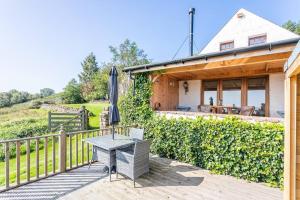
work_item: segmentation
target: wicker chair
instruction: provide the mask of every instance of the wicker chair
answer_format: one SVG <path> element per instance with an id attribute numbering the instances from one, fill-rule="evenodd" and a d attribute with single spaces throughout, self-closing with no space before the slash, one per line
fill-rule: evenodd
<path id="1" fill-rule="evenodd" d="M 142 140 L 144 139 L 144 129 L 134 128 L 130 128 L 129 131 L 129 135 L 131 139 L 135 139 Z"/>
<path id="2" fill-rule="evenodd" d="M 116 175 L 118 178 L 118 173 L 122 174 L 128 177 L 133 180 L 134 184 L 134 188 L 135 186 L 135 180 L 140 176 L 144 174 L 149 172 L 149 162 L 150 142 L 146 140 L 144 141 L 136 141 L 135 146 L 133 151 L 134 152 L 117 150 L 116 153 Z"/>
<path id="3" fill-rule="evenodd" d="M 211 113 L 211 106 L 207 105 L 199 105 L 198 107 L 198 111 L 201 112 L 207 113 Z"/>
<path id="4" fill-rule="evenodd" d="M 254 112 L 255 108 L 254 106 L 242 106 L 240 111 L 240 115 L 248 116 L 252 116 L 253 112 Z"/>

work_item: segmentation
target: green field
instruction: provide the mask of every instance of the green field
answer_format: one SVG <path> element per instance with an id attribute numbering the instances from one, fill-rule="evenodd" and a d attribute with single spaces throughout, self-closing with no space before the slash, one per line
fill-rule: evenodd
<path id="1" fill-rule="evenodd" d="M 19 104 L 8 108 L 0 108 L 0 140 L 10 139 L 13 138 L 28 137 L 47 134 L 47 111 L 42 109 L 30 109 L 30 102 L 28 103 Z M 102 112 L 103 108 L 108 106 L 108 103 L 88 103 L 84 104 L 70 104 L 63 105 L 70 107 L 79 108 L 83 105 L 92 113 L 89 122 L 90 127 L 94 129 L 99 127 L 99 114 Z M 10 160 L 10 181 L 11 183 L 15 182 L 16 176 L 16 161 L 13 154 Z M 43 140 L 41 140 L 39 155 L 40 162 L 39 167 L 40 174 L 44 174 L 44 155 Z M 36 174 L 36 166 L 35 164 L 36 152 L 32 151 L 30 154 L 31 159 L 30 176 L 35 178 Z M 26 180 L 26 155 L 22 154 L 20 159 L 21 161 L 21 167 L 20 171 L 22 180 Z M 52 142 L 50 139 L 48 145 L 48 172 L 52 171 Z M 2 187 L 5 182 L 5 164 L 2 160 L 0 163 L 0 184 Z M 72 162 L 75 166 L 75 137 L 72 139 L 73 149 L 72 147 L 73 160 Z M 58 169 L 58 145 L 56 142 L 56 169 Z M 0 157 L 3 161 L 4 155 L 3 146 L 0 145 Z M 79 140 L 79 164 L 81 161 L 81 143 Z M 23 143 L 21 146 L 21 153 L 25 153 L 25 146 Z M 87 160 L 87 154 L 86 152 L 83 159 Z M 69 166 L 69 159 L 66 160 Z M 34 144 L 30 145 L 35 149 L 34 148 Z M 14 149 L 14 146 L 10 147 Z M 86 149 L 86 144 L 84 148 Z M 68 153 L 70 152 L 68 149 Z"/>

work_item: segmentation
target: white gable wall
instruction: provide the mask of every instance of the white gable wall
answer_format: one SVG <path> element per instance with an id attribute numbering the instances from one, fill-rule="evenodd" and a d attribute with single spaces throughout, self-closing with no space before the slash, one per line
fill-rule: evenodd
<path id="1" fill-rule="evenodd" d="M 247 47 L 248 45 L 248 40 L 249 36 L 253 36 L 263 34 L 267 34 L 267 43 L 271 42 L 300 37 L 295 34 L 275 24 L 252 13 L 244 9 L 240 9 L 221 30 L 207 45 L 201 52 L 201 54 L 216 52 L 220 51 L 220 43 L 234 40 L 234 48 Z M 237 15 L 239 13 L 244 13 L 244 18 L 238 18 Z"/>

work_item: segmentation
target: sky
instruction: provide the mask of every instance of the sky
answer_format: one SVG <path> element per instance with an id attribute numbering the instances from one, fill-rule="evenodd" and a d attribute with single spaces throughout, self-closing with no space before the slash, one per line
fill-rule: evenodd
<path id="1" fill-rule="evenodd" d="M 187 36 L 189 31 L 189 22 L 188 11 L 190 7 L 196 8 L 195 21 L 194 39 L 196 45 L 195 50 L 200 51 L 231 17 L 239 8 L 244 8 L 279 25 L 290 19 L 294 21 L 300 21 L 300 0 L 294 0 L 163 0 L 75 0 L 0 0 L 0 92 L 16 89 L 36 93 L 42 88 L 49 87 L 59 93 L 72 78 L 77 78 L 81 70 L 81 62 L 91 52 L 95 53 L 98 63 L 110 61 L 111 57 L 108 46 L 117 46 L 127 38 L 137 43 L 140 48 L 144 50 L 150 59 L 155 62 L 169 60 L 174 56 L 179 47 Z M 187 43 L 178 54 L 176 58 L 188 56 L 188 48 Z"/>

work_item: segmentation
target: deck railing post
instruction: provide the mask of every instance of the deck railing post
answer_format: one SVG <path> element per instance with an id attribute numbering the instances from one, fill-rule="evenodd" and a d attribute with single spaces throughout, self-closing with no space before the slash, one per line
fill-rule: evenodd
<path id="1" fill-rule="evenodd" d="M 48 114 L 48 131 L 51 132 L 52 131 L 51 128 L 51 111 L 49 111 Z"/>
<path id="2" fill-rule="evenodd" d="M 59 141 L 59 152 L 60 158 L 59 156 L 60 164 L 59 166 L 60 172 L 65 172 L 66 170 L 66 148 L 67 150 L 66 145 L 66 133 L 65 133 L 63 125 L 62 124 L 60 130 L 59 134 L 60 132 Z"/>

